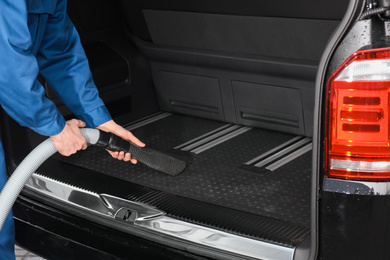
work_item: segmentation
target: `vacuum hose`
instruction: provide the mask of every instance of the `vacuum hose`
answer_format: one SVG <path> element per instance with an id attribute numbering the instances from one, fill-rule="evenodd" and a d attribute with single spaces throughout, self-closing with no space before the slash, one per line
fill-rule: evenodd
<path id="1" fill-rule="evenodd" d="M 145 147 L 140 147 L 113 134 L 104 132 L 96 129 L 80 128 L 81 132 L 86 139 L 87 143 L 93 145 L 112 151 L 123 151 L 132 155 L 140 162 L 151 168 L 164 173 L 174 176 L 180 173 L 185 169 L 186 163 L 182 161 L 153 149 Z M 57 151 L 50 137 L 29 153 L 23 161 L 19 165 L 9 179 L 0 194 L 0 231 L 8 214 L 22 189 L 30 177 L 44 161 L 54 154 Z"/>
<path id="2" fill-rule="evenodd" d="M 50 137 L 29 153 L 25 159 L 21 162 L 9 179 L 1 192 L 0 197 L 0 231 L 6 219 L 6 218 L 10 211 L 19 194 L 30 177 L 44 161 L 54 154 L 57 151 Z M 88 144 L 94 145 L 99 141 L 100 135 L 100 131 L 95 129 L 88 129 L 84 128 L 80 129 Z"/>

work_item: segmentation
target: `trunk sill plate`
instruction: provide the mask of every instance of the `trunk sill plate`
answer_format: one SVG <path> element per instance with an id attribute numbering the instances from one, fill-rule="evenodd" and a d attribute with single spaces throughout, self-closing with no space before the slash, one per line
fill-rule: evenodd
<path id="1" fill-rule="evenodd" d="M 168 216 L 162 211 L 145 204 L 131 201 L 105 194 L 99 194 L 86 190 L 34 173 L 27 183 L 25 187 L 38 193 L 57 200 L 102 217 L 110 219 L 123 221 L 125 225 L 134 225 L 143 229 L 177 239 L 179 239 L 214 249 L 221 250 L 230 254 L 234 254 L 256 259 L 281 260 L 292 260 L 294 255 L 295 248 L 270 243 L 248 238 L 183 221 Z M 163 239 L 157 242 L 163 242 Z"/>

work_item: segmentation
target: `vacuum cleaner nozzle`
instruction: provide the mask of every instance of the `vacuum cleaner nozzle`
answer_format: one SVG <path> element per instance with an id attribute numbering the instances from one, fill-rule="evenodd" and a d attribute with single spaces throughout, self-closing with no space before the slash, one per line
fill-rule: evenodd
<path id="1" fill-rule="evenodd" d="M 99 146 L 111 151 L 120 151 L 129 152 L 133 156 L 140 162 L 151 168 L 169 175 L 174 176 L 179 174 L 185 169 L 186 163 L 178 159 L 155 150 L 147 147 L 140 147 L 125 140 L 111 133 L 100 131 L 100 136 L 98 142 L 94 145 Z"/>

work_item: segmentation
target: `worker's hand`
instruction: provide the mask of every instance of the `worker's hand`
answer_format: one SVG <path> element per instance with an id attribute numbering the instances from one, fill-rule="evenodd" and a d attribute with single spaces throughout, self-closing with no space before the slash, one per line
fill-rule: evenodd
<path id="1" fill-rule="evenodd" d="M 85 123 L 83 121 L 75 119 L 67 121 L 65 126 L 63 130 L 58 134 L 54 136 L 50 136 L 53 142 L 55 147 L 59 153 L 65 156 L 69 156 L 75 153 L 80 150 L 84 150 L 87 148 L 87 144 L 86 140 L 80 131 L 79 127 L 85 127 Z"/>
<path id="2" fill-rule="evenodd" d="M 99 129 L 106 132 L 110 132 L 116 135 L 141 147 L 144 147 L 145 145 L 129 131 L 125 129 L 121 126 L 117 124 L 112 120 L 109 121 L 97 127 L 95 127 Z M 116 152 L 108 151 L 111 155 L 112 157 L 117 159 L 126 161 L 130 161 L 134 164 L 138 163 L 137 162 L 136 158 L 132 157 L 130 153 L 124 153 L 123 151 L 119 152 Z"/>

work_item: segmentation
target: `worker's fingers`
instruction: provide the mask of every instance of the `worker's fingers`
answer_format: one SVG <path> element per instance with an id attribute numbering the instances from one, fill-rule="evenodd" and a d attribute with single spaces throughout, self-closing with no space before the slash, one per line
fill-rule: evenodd
<path id="1" fill-rule="evenodd" d="M 109 150 L 106 150 L 112 157 L 116 159 L 118 156 L 118 152 L 114 152 Z"/>
<path id="2" fill-rule="evenodd" d="M 127 140 L 128 140 L 133 143 L 137 145 L 138 146 L 143 147 L 146 145 L 142 142 L 129 131 L 127 131 Z"/>
<path id="3" fill-rule="evenodd" d="M 84 137 L 81 133 L 79 127 L 85 126 L 85 123 L 80 120 L 74 119 L 67 121 L 65 126 L 63 130 L 58 134 L 54 136 L 51 136 L 51 138 L 55 147 L 59 153 L 65 156 L 69 156 L 77 152 L 77 151 L 86 149 L 88 145 Z"/>
<path id="4" fill-rule="evenodd" d="M 82 128 L 86 126 L 86 123 L 80 120 L 77 120 L 78 126 L 80 128 Z"/>
<path id="5" fill-rule="evenodd" d="M 97 128 L 106 132 L 111 132 L 120 137 L 133 143 L 138 146 L 143 147 L 146 145 L 137 138 L 129 131 L 125 129 L 121 126 L 117 124 L 112 120 L 111 120 L 107 122 L 97 127 Z M 130 153 L 121 153 L 109 151 L 109 152 L 113 158 L 120 160 L 129 161 L 135 164 L 137 163 L 137 159 L 133 157 L 132 158 Z"/>
<path id="6" fill-rule="evenodd" d="M 129 161 L 134 164 L 137 164 L 137 162 L 136 158 L 132 158 L 130 153 L 125 153 L 121 152 L 125 155 L 122 156 L 120 152 L 115 152 L 107 150 L 108 153 L 115 159 L 126 161 L 126 162 Z"/>
<path id="7" fill-rule="evenodd" d="M 135 158 L 131 158 L 130 162 L 131 160 L 131 163 L 136 164 L 137 164 L 137 159 Z"/>
<path id="8" fill-rule="evenodd" d="M 138 146 L 143 147 L 146 145 L 142 142 L 129 131 L 118 125 L 113 129 L 112 133 L 116 134 L 118 136 L 135 144 Z"/>
<path id="9" fill-rule="evenodd" d="M 123 160 L 125 156 L 125 153 L 122 151 L 120 151 L 117 158 L 119 160 Z"/>
<path id="10" fill-rule="evenodd" d="M 79 150 L 85 150 L 88 146 L 87 142 L 85 138 L 82 134 L 79 128 L 85 127 L 86 126 L 85 122 L 76 119 L 72 119 L 67 121 L 66 124 L 69 125 L 74 135 L 75 142 L 77 143 L 78 147 L 77 146 L 78 150 L 76 152 Z"/>
<path id="11" fill-rule="evenodd" d="M 80 120 L 76 119 L 70 119 L 72 120 L 68 120 L 66 123 L 71 126 L 75 126 L 76 127 L 81 128 L 86 126 L 86 123 Z"/>
<path id="12" fill-rule="evenodd" d="M 116 135 L 137 145 L 143 147 L 146 145 L 137 138 L 129 131 L 125 129 L 121 126 L 117 124 L 112 120 L 111 120 L 107 122 L 97 127 L 97 128 L 106 132 L 110 132 L 115 134 Z"/>
<path id="13" fill-rule="evenodd" d="M 131 160 L 131 154 L 129 153 L 125 153 L 123 160 L 127 162 Z"/>
<path id="14" fill-rule="evenodd" d="M 86 150 L 88 148 L 88 144 L 86 142 L 84 143 L 83 143 L 81 148 L 82 150 Z"/>

